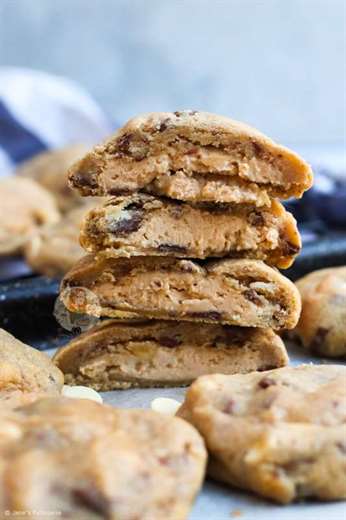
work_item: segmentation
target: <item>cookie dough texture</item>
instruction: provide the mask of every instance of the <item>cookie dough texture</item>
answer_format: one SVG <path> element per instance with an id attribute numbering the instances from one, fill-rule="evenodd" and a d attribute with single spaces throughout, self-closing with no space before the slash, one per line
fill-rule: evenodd
<path id="1" fill-rule="evenodd" d="M 118 388 L 187 385 L 201 375 L 213 373 L 244 373 L 256 370 L 265 370 L 286 365 L 288 360 L 285 348 L 281 339 L 269 329 L 254 329 L 208 324 L 166 321 L 119 322 L 112 320 L 107 321 L 73 340 L 55 354 L 54 362 L 64 372 L 66 383 L 91 386 L 100 392 Z"/>
<path id="2" fill-rule="evenodd" d="M 204 438 L 210 455 L 209 474 L 214 478 L 240 488 L 246 489 L 281 503 L 287 503 L 299 498 L 317 498 L 323 501 L 346 498 L 346 368 L 342 366 L 324 365 L 294 367 L 288 367 L 262 373 L 229 376 L 219 375 L 204 376 L 198 379 L 188 391 L 185 401 L 178 413 L 196 427 Z"/>
<path id="3" fill-rule="evenodd" d="M 284 268 L 290 266 L 300 249 L 301 243 L 294 218 L 276 201 L 272 201 L 271 207 L 259 211 L 250 206 L 203 204 L 194 206 L 169 199 L 140 193 L 112 199 L 103 206 L 91 210 L 83 224 L 81 232 L 81 244 L 89 252 L 106 255 L 111 257 L 141 255 L 146 256 L 170 256 L 188 258 L 227 257 L 239 257 L 244 256 L 263 260 L 272 265 Z"/>
<path id="4" fill-rule="evenodd" d="M 295 285 L 278 272 L 260 261 L 252 260 L 224 260 L 201 262 L 165 257 L 153 257 L 109 258 L 97 260 L 90 254 L 80 260 L 74 268 L 65 275 L 61 287 L 61 299 L 68 309 L 73 312 L 112 317 L 114 312 L 123 311 L 136 313 L 148 318 L 210 322 L 218 322 L 232 325 L 279 329 L 284 328 L 293 328 L 298 321 L 300 310 L 300 297 Z"/>
<path id="5" fill-rule="evenodd" d="M 302 297 L 302 312 L 297 327 L 294 331 L 300 339 L 304 347 L 308 349 L 315 354 L 330 357 L 346 357 L 346 266 L 341 267 L 324 269 L 313 272 L 302 278 L 296 284 Z"/>
<path id="6" fill-rule="evenodd" d="M 88 146 L 81 144 L 75 144 L 66 147 L 41 153 L 22 163 L 16 171 L 16 174 L 34 180 L 50 192 L 55 198 L 59 208 L 63 213 L 83 203 L 83 201 L 76 191 L 72 190 L 68 185 L 68 178 L 67 174 L 68 170 L 73 163 L 85 155 L 88 151 Z"/>
<path id="7" fill-rule="evenodd" d="M 4 407 L 15 407 L 35 400 L 43 396 L 50 396 L 59 395 L 64 382 L 64 378 L 62 372 L 55 366 L 47 355 L 21 342 L 8 333 L 4 330 L 0 328 L 0 410 Z"/>
<path id="8" fill-rule="evenodd" d="M 89 204 L 74 209 L 65 214 L 59 222 L 44 227 L 32 236 L 25 246 L 24 252 L 26 261 L 35 272 L 52 277 L 59 277 L 66 273 L 84 254 L 83 250 L 79 243 L 79 237 L 81 222 L 90 209 L 95 204 Z"/>
<path id="9" fill-rule="evenodd" d="M 188 110 L 174 113 L 150 113 L 139 116 L 131 120 L 104 144 L 97 147 L 71 168 L 69 177 L 72 186 L 78 189 L 82 195 L 116 195 L 141 190 L 181 200 L 196 202 L 205 201 L 223 203 L 248 203 L 260 206 L 270 206 L 270 197 L 287 198 L 291 196 L 300 197 L 312 184 L 312 173 L 310 167 L 299 157 L 288 149 L 278 145 L 256 130 L 242 123 L 212 114 Z"/>
<path id="10" fill-rule="evenodd" d="M 32 235 L 36 231 L 44 225 L 57 222 L 61 218 L 54 199 L 50 193 L 33 180 L 16 177 L 8 177 L 0 180 L 0 256 L 14 254 L 20 252 L 26 242 Z"/>
<path id="11" fill-rule="evenodd" d="M 194 428 L 179 418 L 170 417 L 147 410 L 126 410 L 116 409 L 83 399 L 55 398 L 41 400 L 31 405 L 6 413 L 0 411 L 0 510 L 32 511 L 34 519 L 41 518 L 39 511 L 59 511 L 62 519 L 72 518 L 78 520 L 151 520 L 155 519 L 182 520 L 186 519 L 195 496 L 199 490 L 203 479 L 206 459 L 206 453 L 202 439 Z"/>

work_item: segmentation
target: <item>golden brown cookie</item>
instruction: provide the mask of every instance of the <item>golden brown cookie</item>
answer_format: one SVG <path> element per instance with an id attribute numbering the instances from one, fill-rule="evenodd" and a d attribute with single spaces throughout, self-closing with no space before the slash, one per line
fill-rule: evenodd
<path id="1" fill-rule="evenodd" d="M 139 116 L 131 120 L 105 143 L 97 147 L 71 168 L 70 175 L 71 186 L 78 189 L 82 195 L 116 195 L 142 190 L 176 199 L 195 202 L 248 203 L 260 206 L 270 206 L 270 197 L 287 198 L 291 196 L 299 197 L 312 185 L 312 173 L 310 168 L 299 156 L 274 142 L 253 128 L 228 118 L 208 113 L 189 110 L 171 113 L 150 113 Z"/>
<path id="2" fill-rule="evenodd" d="M 93 256 L 89 255 L 81 259 L 64 278 L 61 287 L 61 300 L 71 312 L 86 313 L 91 315 L 112 317 L 114 312 L 123 311 L 136 313 L 148 318 L 181 320 L 223 323 L 233 325 L 280 329 L 294 327 L 298 321 L 300 310 L 300 299 L 298 291 L 295 286 L 278 272 L 260 261 L 254 260 L 242 260 L 194 261 L 163 257 L 104 258 L 97 261 Z"/>
<path id="3" fill-rule="evenodd" d="M 0 255 L 7 255 L 16 253 L 20 251 L 25 243 L 37 229 L 46 224 L 58 222 L 60 216 L 53 197 L 50 193 L 33 180 L 16 177 L 7 177 L 0 180 Z"/>
<path id="4" fill-rule="evenodd" d="M 244 375 L 214 375 L 200 377 L 189 389 L 184 403 L 178 414 L 196 427 L 204 438 L 209 452 L 209 474 L 214 478 L 240 488 L 246 489 L 281 503 L 287 503 L 300 498 L 317 498 L 321 500 L 333 500 L 346 498 L 346 367 L 327 365 L 304 365 L 294 368 L 288 367 L 261 373 L 256 372 Z"/>
<path id="5" fill-rule="evenodd" d="M 63 212 L 68 211 L 84 202 L 79 195 L 68 186 L 68 180 L 67 173 L 70 166 L 87 153 L 88 147 L 83 144 L 73 144 L 60 149 L 43 152 L 24 162 L 19 166 L 15 173 L 18 175 L 32 179 L 36 181 L 53 194 L 56 199 L 59 209 Z"/>
<path id="6" fill-rule="evenodd" d="M 123 322 L 107 320 L 91 330 L 74 339 L 54 355 L 54 362 L 64 372 L 66 384 L 90 386 L 99 391 L 112 390 L 118 388 L 180 386 L 189 384 L 200 375 L 215 373 L 234 374 L 280 367 L 286 365 L 288 360 L 283 341 L 270 329 L 257 329 L 188 322 L 154 321 Z"/>
<path id="7" fill-rule="evenodd" d="M 15 407 L 35 400 L 42 396 L 59 395 L 64 381 L 63 373 L 55 366 L 47 355 L 21 342 L 4 330 L 0 328 L 0 409 L 6 406 Z"/>
<path id="8" fill-rule="evenodd" d="M 283 207 L 280 203 L 274 200 L 270 208 L 257 210 L 250 206 L 203 204 L 195 206 L 165 198 L 156 197 L 142 193 L 110 199 L 105 205 L 91 210 L 84 221 L 81 232 L 81 244 L 89 252 L 114 257 L 139 255 L 144 256 L 169 256 L 186 258 L 229 257 L 241 257 L 261 259 L 272 265 L 282 268 L 289 268 L 300 249 L 301 243 L 295 220 Z"/>
<path id="9" fill-rule="evenodd" d="M 52 277 L 59 277 L 68 271 L 83 255 L 83 250 L 79 243 L 79 238 L 81 223 L 83 219 L 94 204 L 87 204 L 71 210 L 63 216 L 59 222 L 44 227 L 32 236 L 30 240 L 26 243 L 24 251 L 26 261 L 34 271 Z"/>
<path id="10" fill-rule="evenodd" d="M 346 357 L 346 266 L 315 271 L 298 280 L 297 284 L 302 300 L 302 312 L 297 326 L 294 332 L 300 339 L 304 347 L 310 350 L 315 354 L 330 357 Z"/>
<path id="11" fill-rule="evenodd" d="M 44 518 L 55 516 L 77 520 L 159 520 L 185 520 L 203 481 L 206 459 L 206 451 L 202 440 L 197 431 L 183 420 L 147 410 L 116 409 L 83 399 L 53 398 L 38 401 L 31 405 L 9 412 L 0 411 L 0 510 L 23 511 L 33 519 L 42 519 L 42 511 L 48 512 Z"/>

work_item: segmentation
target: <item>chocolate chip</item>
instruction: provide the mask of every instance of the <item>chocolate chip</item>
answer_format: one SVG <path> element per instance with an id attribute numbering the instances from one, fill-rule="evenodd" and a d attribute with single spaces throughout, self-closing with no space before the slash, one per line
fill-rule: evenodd
<path id="1" fill-rule="evenodd" d="M 260 305 L 262 302 L 261 298 L 258 295 L 254 289 L 248 289 L 243 292 L 244 297 L 250 301 L 256 304 L 256 305 Z"/>
<path id="2" fill-rule="evenodd" d="M 178 220 L 180 219 L 184 210 L 183 211 L 183 206 L 178 204 L 174 204 L 176 205 L 170 207 L 169 210 L 170 215 L 175 219 Z"/>
<path id="3" fill-rule="evenodd" d="M 170 336 L 163 336 L 159 338 L 158 341 L 161 345 L 166 347 L 173 348 L 178 347 L 182 342 L 181 340 L 174 336 L 168 337 Z"/>
<path id="4" fill-rule="evenodd" d="M 135 202 L 133 202 L 126 206 L 125 210 L 138 210 L 143 208 L 143 203 L 139 201 Z"/>
<path id="5" fill-rule="evenodd" d="M 251 225 L 260 227 L 264 226 L 265 222 L 263 215 L 259 212 L 251 212 L 248 217 L 248 220 Z"/>
<path id="6" fill-rule="evenodd" d="M 261 158 L 263 157 L 263 155 L 265 152 L 261 145 L 256 142 L 253 141 L 252 143 L 252 147 L 253 153 L 256 157 Z"/>
<path id="7" fill-rule="evenodd" d="M 134 134 L 124 134 L 118 139 L 116 144 L 117 148 L 117 152 L 118 151 L 125 154 L 129 153 L 129 148 L 133 135 Z"/>
<path id="8" fill-rule="evenodd" d="M 249 338 L 249 330 L 245 329 L 245 331 L 238 327 L 223 325 L 222 330 L 223 334 L 216 336 L 213 345 L 222 344 L 226 346 L 239 347 L 244 345 L 244 341 Z"/>
<path id="9" fill-rule="evenodd" d="M 111 514 L 111 501 L 99 491 L 95 487 L 89 486 L 87 487 L 82 487 L 73 489 L 72 492 L 73 499 L 81 506 L 83 506 L 92 511 L 96 513 L 99 513 L 107 517 Z"/>
<path id="10" fill-rule="evenodd" d="M 188 252 L 187 251 L 186 247 L 173 244 L 160 244 L 157 249 L 159 251 L 162 253 L 168 253 L 185 254 Z"/>
<path id="11" fill-rule="evenodd" d="M 199 151 L 200 150 L 196 147 L 193 147 L 185 152 L 187 153 L 185 154 L 190 155 L 196 155 Z"/>
<path id="12" fill-rule="evenodd" d="M 229 204 L 218 203 L 208 202 L 202 202 L 196 205 L 196 206 L 203 211 L 207 211 L 210 213 L 214 213 L 218 214 L 222 213 L 229 212 Z"/>
<path id="13" fill-rule="evenodd" d="M 229 399 L 225 405 L 222 411 L 227 414 L 232 414 L 234 411 L 236 402 L 232 399 Z"/>
<path id="14" fill-rule="evenodd" d="M 185 110 L 183 111 L 175 111 L 174 114 L 176 117 L 180 117 L 185 114 L 187 115 L 191 115 L 192 116 L 197 114 L 199 112 L 195 110 Z"/>
<path id="15" fill-rule="evenodd" d="M 107 190 L 109 195 L 118 196 L 127 195 L 131 194 L 131 191 L 129 190 L 124 189 L 110 188 L 111 189 Z"/>
<path id="16" fill-rule="evenodd" d="M 275 380 L 267 376 L 263 377 L 258 383 L 258 386 L 263 389 L 267 389 L 269 387 L 277 384 Z"/>
<path id="17" fill-rule="evenodd" d="M 216 311 L 208 311 L 204 312 L 193 312 L 189 313 L 189 316 L 199 319 L 205 319 L 209 321 L 217 321 L 221 320 L 222 316 L 222 314 Z"/>
<path id="18" fill-rule="evenodd" d="M 142 224 L 143 218 L 142 212 L 138 211 L 133 211 L 125 218 L 121 218 L 114 221 L 110 221 L 108 224 L 108 231 L 115 235 L 122 236 L 127 235 L 138 230 Z"/>
<path id="19" fill-rule="evenodd" d="M 292 243 L 288 241 L 284 241 L 282 245 L 282 250 L 284 255 L 289 256 L 295 255 L 299 253 L 300 249 L 301 249 L 300 246 L 293 244 Z"/>
<path id="20" fill-rule="evenodd" d="M 83 188 L 83 187 L 96 188 L 97 186 L 97 179 L 95 175 L 91 172 L 83 171 L 79 171 L 79 172 L 73 175 L 72 182 L 74 187 L 78 187 Z"/>
<path id="21" fill-rule="evenodd" d="M 344 442 L 338 442 L 336 445 L 339 450 L 344 454 L 346 454 L 346 441 Z"/>
<path id="22" fill-rule="evenodd" d="M 328 329 L 323 327 L 319 327 L 316 332 L 315 335 L 310 344 L 310 350 L 318 354 L 322 354 L 323 352 L 323 346 L 325 342 L 326 338 L 326 337 L 330 329 Z"/>
<path id="23" fill-rule="evenodd" d="M 168 117 L 161 122 L 157 128 L 158 132 L 164 132 L 169 126 L 170 120 Z"/>

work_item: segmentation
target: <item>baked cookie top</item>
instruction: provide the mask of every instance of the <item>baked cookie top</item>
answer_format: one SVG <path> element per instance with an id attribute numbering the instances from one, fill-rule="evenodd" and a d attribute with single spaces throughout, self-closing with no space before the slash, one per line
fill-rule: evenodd
<path id="1" fill-rule="evenodd" d="M 244 259 L 236 260 L 225 259 L 214 261 L 196 261 L 166 257 L 102 258 L 98 260 L 91 254 L 80 260 L 65 276 L 61 285 L 60 297 L 70 311 L 98 316 L 114 317 L 114 312 L 123 311 L 138 314 L 147 318 L 226 323 L 232 325 L 271 328 L 293 328 L 297 323 L 300 312 L 300 297 L 295 285 L 278 272 L 261 261 Z"/>
<path id="2" fill-rule="evenodd" d="M 194 425 L 204 437 L 211 457 L 210 472 L 214 477 L 241 488 L 248 489 L 282 503 L 303 497 L 317 497 L 325 500 L 346 497 L 346 367 L 329 365 L 303 365 L 298 367 L 287 367 L 261 373 L 255 372 L 244 375 L 214 375 L 201 377 L 190 387 L 179 414 Z"/>
<path id="3" fill-rule="evenodd" d="M 87 145 L 81 144 L 73 144 L 60 149 L 51 150 L 38 154 L 24 162 L 17 168 L 15 174 L 28 178 L 33 179 L 53 194 L 60 210 L 64 212 L 83 203 L 83 201 L 77 193 L 68 186 L 68 178 L 67 173 L 69 168 L 75 162 L 86 154 L 88 150 Z"/>
<path id="4" fill-rule="evenodd" d="M 301 243 L 295 220 L 278 201 L 273 200 L 270 207 L 257 210 L 252 206 L 222 204 L 218 205 L 207 203 L 196 205 L 141 193 L 109 199 L 103 206 L 92 209 L 84 219 L 81 230 L 81 244 L 89 252 L 114 257 L 138 255 L 147 256 L 170 256 L 186 258 L 231 257 L 255 258 L 265 261 L 269 264 L 283 268 L 289 267 L 300 250 Z"/>
<path id="5" fill-rule="evenodd" d="M 26 261 L 34 271 L 52 277 L 57 277 L 61 276 L 69 270 L 83 255 L 83 250 L 79 243 L 79 237 L 81 224 L 83 219 L 91 208 L 96 204 L 95 203 L 88 203 L 73 209 L 63 215 L 60 221 L 54 224 L 48 225 L 36 232 L 25 244 L 24 251 Z"/>
<path id="6" fill-rule="evenodd" d="M 148 410 L 128 410 L 116 409 L 87 400 L 64 398 L 42 399 L 33 404 L 7 413 L 0 411 L 0 481 L 1 485 L 0 510 L 51 511 L 60 511 L 63 518 L 84 519 L 131 520 L 138 517 L 143 520 L 162 519 L 181 520 L 186 519 L 193 500 L 202 483 L 206 459 L 206 453 L 202 439 L 194 428 L 181 419 L 167 416 Z"/>
<path id="7" fill-rule="evenodd" d="M 132 386 L 180 386 L 189 384 L 199 376 L 208 373 L 244 373 L 255 370 L 264 370 L 286 365 L 289 360 L 282 339 L 270 329 L 262 329 L 226 326 L 212 324 L 155 320 L 145 321 L 131 321 L 107 320 L 74 339 L 57 351 L 53 360 L 64 373 L 66 383 L 71 384 L 80 384 L 91 386 L 97 390 L 112 390 L 116 388 L 128 388 Z"/>
<path id="8" fill-rule="evenodd" d="M 323 269 L 315 271 L 305 276 L 296 282 L 299 291 L 302 299 L 302 312 L 297 326 L 295 330 L 303 345 L 316 354 L 331 357 L 346 357 L 346 266 Z"/>
<path id="9" fill-rule="evenodd" d="M 18 406 L 34 400 L 41 396 L 50 395 L 59 395 L 63 385 L 64 379 L 62 372 L 56 367 L 47 355 L 21 342 L 4 330 L 0 328 L 0 409 L 4 406 Z"/>
<path id="10" fill-rule="evenodd" d="M 54 198 L 48 191 L 33 180 L 17 177 L 8 177 L 0 180 L 0 256 L 19 252 L 25 243 L 35 231 L 44 225 L 50 223 L 54 223 L 58 221 L 60 217 Z"/>
<path id="11" fill-rule="evenodd" d="M 288 198 L 292 196 L 299 197 L 312 185 L 312 173 L 310 167 L 298 155 L 279 145 L 258 131 L 244 124 L 228 118 L 204 112 L 186 110 L 172 113 L 165 112 L 143 114 L 131 120 L 103 144 L 97 147 L 72 167 L 69 175 L 71 186 L 78 189 L 82 195 L 115 195 L 143 190 L 182 200 L 234 203 L 251 203 L 259 206 L 270 205 L 270 197 Z"/>

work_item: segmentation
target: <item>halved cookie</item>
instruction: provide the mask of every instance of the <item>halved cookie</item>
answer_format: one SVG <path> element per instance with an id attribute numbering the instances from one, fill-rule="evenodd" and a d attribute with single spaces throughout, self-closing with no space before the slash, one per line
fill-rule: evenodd
<path id="1" fill-rule="evenodd" d="M 63 518 L 72 518 L 76 520 L 151 520 L 155 519 L 176 520 L 185 520 L 203 481 L 206 459 L 206 452 L 203 441 L 197 431 L 190 425 L 181 419 L 146 410 L 115 409 L 86 399 L 51 398 L 8 412 L 0 411 L 0 510 L 24 511 L 34 518 L 49 518 L 55 510 Z"/>
<path id="2" fill-rule="evenodd" d="M 43 396 L 52 396 L 60 394 L 64 381 L 63 373 L 55 366 L 47 355 L 21 342 L 4 330 L 0 328 L 0 409 L 5 406 L 14 407 L 33 401 Z"/>
<path id="3" fill-rule="evenodd" d="M 301 243 L 295 220 L 278 201 L 273 200 L 270 208 L 256 210 L 251 206 L 204 204 L 195 206 L 165 198 L 156 197 L 141 193 L 112 199 L 103 206 L 91 210 L 84 221 L 81 230 L 81 244 L 87 251 L 113 257 L 140 255 L 150 255 L 192 258 L 223 257 L 243 257 L 260 259 L 281 268 L 289 268 L 300 249 Z"/>
<path id="4" fill-rule="evenodd" d="M 173 113 L 150 113 L 139 116 L 131 120 L 104 144 L 97 147 L 70 169 L 70 183 L 84 195 L 116 195 L 143 190 L 181 200 L 197 202 L 250 203 L 259 206 L 270 205 L 270 197 L 288 198 L 292 196 L 299 197 L 312 185 L 312 173 L 310 168 L 299 156 L 274 142 L 256 130 L 242 123 L 223 117 L 208 113 L 187 110 Z"/>
<path id="5" fill-rule="evenodd" d="M 106 391 L 118 388 L 180 386 L 187 385 L 201 375 L 215 373 L 234 374 L 280 367 L 286 365 L 288 360 L 286 350 L 281 338 L 270 329 L 261 329 L 234 327 L 225 325 L 166 321 L 151 321 L 123 322 L 108 320 L 74 339 L 67 345 L 58 350 L 53 360 L 63 372 L 67 383 L 90 386 L 97 390 Z"/>
<path id="6" fill-rule="evenodd" d="M 8 255 L 18 253 L 33 233 L 44 225 L 56 222 L 61 218 L 53 197 L 50 192 L 31 179 L 16 177 L 7 177 L 0 180 L 0 255 Z"/>
<path id="7" fill-rule="evenodd" d="M 188 390 L 185 402 L 177 413 L 196 427 L 204 438 L 209 452 L 209 474 L 214 478 L 234 486 L 249 490 L 281 503 L 287 503 L 296 499 L 313 497 L 323 500 L 332 500 L 346 498 L 346 367 L 327 365 L 304 365 L 297 367 L 288 367 L 261 373 L 256 372 L 244 375 L 214 375 L 200 377 Z"/>
<path id="8" fill-rule="evenodd" d="M 280 329 L 294 327 L 299 317 L 300 309 L 300 297 L 295 285 L 278 272 L 260 261 L 254 260 L 244 260 L 194 261 L 163 257 L 104 258 L 97 260 L 91 254 L 81 259 L 64 278 L 61 287 L 61 299 L 70 311 L 108 317 L 112 317 L 114 312 L 122 311 L 133 312 L 148 318 L 152 318 L 224 323 L 233 325 Z"/>
<path id="9" fill-rule="evenodd" d="M 302 301 L 302 312 L 297 327 L 293 332 L 299 337 L 304 347 L 308 349 L 315 354 L 330 357 L 346 357 L 346 266 L 342 266 L 318 270 L 310 273 L 296 282 L 297 287 L 301 295 Z"/>

